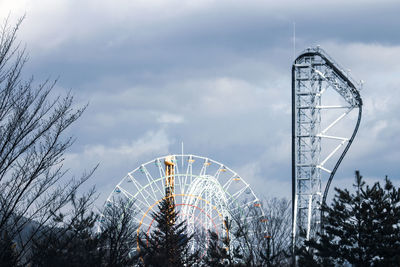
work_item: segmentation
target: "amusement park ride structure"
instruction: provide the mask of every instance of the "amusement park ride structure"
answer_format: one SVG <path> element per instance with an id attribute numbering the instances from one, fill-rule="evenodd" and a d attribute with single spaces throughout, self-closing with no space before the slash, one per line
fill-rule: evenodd
<path id="1" fill-rule="evenodd" d="M 305 49 L 295 60 L 292 67 L 292 165 L 293 243 L 294 248 L 301 240 L 310 238 L 318 231 L 323 228 L 323 215 L 320 207 L 326 200 L 329 188 L 336 171 L 353 141 L 359 127 L 362 111 L 362 100 L 359 93 L 363 82 L 356 83 L 345 70 L 338 64 L 320 47 Z M 325 188 L 322 192 L 322 185 L 326 181 Z M 298 233 L 305 232 L 305 238 Z M 353 116 L 353 110 L 358 112 Z M 323 182 L 323 177 L 327 177 Z"/>
<path id="2" fill-rule="evenodd" d="M 359 92 L 362 84 L 354 81 L 347 72 L 321 49 L 318 47 L 305 49 L 295 60 L 292 67 L 292 236 L 293 248 L 305 239 L 312 237 L 323 224 L 323 215 L 320 207 L 326 200 L 329 188 L 335 173 L 354 139 L 360 123 L 362 111 L 362 102 Z M 178 212 L 178 217 L 172 216 L 171 222 L 186 220 L 189 235 L 201 230 L 200 236 L 207 236 L 209 229 L 223 236 L 227 233 L 226 220 L 233 218 L 266 222 L 268 218 L 264 218 L 260 202 L 246 181 L 235 172 L 219 162 L 204 157 L 187 154 L 182 154 L 160 157 L 143 164 L 127 174 L 115 187 L 107 199 L 105 208 L 121 204 L 120 198 L 132 203 L 139 232 L 150 233 L 154 221 L 151 214 L 157 211 L 158 204 L 165 199 L 172 210 Z M 268 230 L 263 227 L 261 235 L 269 239 Z M 249 216 L 250 207 L 258 211 Z M 321 184 L 326 185 L 323 192 Z M 305 236 L 298 234 L 304 231 Z"/>
<path id="3" fill-rule="evenodd" d="M 154 221 L 151 215 L 158 211 L 158 204 L 165 199 L 170 207 L 178 213 L 177 217 L 171 216 L 171 224 L 185 220 L 187 225 L 187 230 L 189 235 L 196 233 L 207 240 L 209 230 L 216 232 L 220 237 L 227 236 L 226 219 L 237 219 L 249 221 L 254 220 L 265 221 L 259 200 L 251 189 L 249 184 L 235 172 L 221 163 L 208 158 L 187 154 L 177 154 L 157 158 L 141 165 L 126 175 L 116 186 L 107 199 L 105 208 L 122 204 L 121 199 L 132 203 L 133 210 L 136 214 L 134 218 L 138 226 L 137 232 L 151 233 Z M 235 227 L 234 221 L 231 227 Z M 196 246 L 192 241 L 192 247 Z M 252 208 L 250 213 L 248 208 Z M 265 233 L 256 233 L 262 235 Z"/>
<path id="4" fill-rule="evenodd" d="M 165 183 L 165 196 L 169 209 L 173 215 L 169 217 L 170 219 L 168 222 L 169 226 L 175 225 L 174 224 L 176 219 L 174 215 L 175 211 L 175 207 L 174 186 L 174 182 L 175 184 L 174 177 L 174 168 L 173 157 L 169 156 L 168 156 L 164 159 L 165 169 L 166 178 Z"/>

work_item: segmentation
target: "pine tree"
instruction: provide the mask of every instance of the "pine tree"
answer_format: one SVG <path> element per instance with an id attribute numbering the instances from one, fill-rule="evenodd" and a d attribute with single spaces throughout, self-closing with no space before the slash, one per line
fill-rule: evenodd
<path id="1" fill-rule="evenodd" d="M 31 250 L 31 266 L 55 266 L 59 267 L 68 266 L 80 267 L 101 266 L 109 266 L 118 267 L 133 266 L 136 261 L 131 254 L 136 248 L 137 244 L 136 233 L 137 225 L 134 221 L 135 212 L 132 207 L 134 203 L 130 201 L 121 200 L 106 208 L 103 212 L 101 228 L 101 232 L 97 233 L 97 227 L 96 222 L 99 218 L 99 215 L 93 212 L 91 208 L 94 200 L 94 191 L 92 191 L 77 200 L 75 194 L 71 198 L 71 211 L 63 213 L 54 214 L 53 225 L 49 224 L 47 229 L 33 239 Z"/>
<path id="2" fill-rule="evenodd" d="M 208 243 L 207 254 L 203 260 L 204 266 L 213 266 L 217 267 L 221 266 L 233 266 L 238 267 L 243 266 L 247 266 L 251 265 L 251 261 L 252 259 L 251 255 L 246 255 L 249 257 L 245 257 L 243 253 L 243 246 L 240 244 L 234 245 L 232 243 L 230 235 L 234 235 L 239 242 L 243 241 L 242 237 L 245 233 L 239 230 L 235 231 L 232 230 L 232 222 L 226 218 L 224 222 L 225 226 L 227 230 L 227 235 L 221 238 L 220 238 L 216 232 L 210 231 L 209 232 L 210 239 Z"/>
<path id="3" fill-rule="evenodd" d="M 335 188 L 336 194 L 330 207 L 324 205 L 321 210 L 326 214 L 323 221 L 324 225 L 323 232 L 318 235 L 319 239 L 313 239 L 306 241 L 304 246 L 300 249 L 299 265 L 304 266 L 325 266 L 342 265 L 346 263 L 356 266 L 400 266 L 400 189 L 396 189 L 386 176 L 384 188 L 377 182 L 371 187 L 365 184 L 360 173 L 356 170 L 356 177 L 354 187 L 356 193 L 351 193 L 346 189 L 343 190 Z"/>
<path id="4" fill-rule="evenodd" d="M 70 200 L 72 207 L 72 211 L 68 214 L 62 213 L 54 214 L 54 221 L 53 225 L 49 225 L 40 235 L 35 236 L 32 242 L 31 253 L 32 260 L 30 266 L 72 266 L 76 267 L 83 266 L 101 266 L 104 256 L 104 247 L 100 242 L 99 236 L 95 234 L 94 230 L 98 215 L 89 210 L 92 204 L 94 191 L 90 191 L 88 194 L 78 199 L 73 194 Z"/>
<path id="5" fill-rule="evenodd" d="M 176 219 L 178 213 L 174 211 L 174 207 L 167 202 L 165 199 L 158 204 L 159 212 L 153 213 L 152 216 L 156 223 L 156 229 L 149 234 L 144 233 L 138 238 L 140 251 L 137 256 L 139 259 L 139 264 L 146 266 L 159 266 L 168 267 L 191 266 L 197 262 L 199 258 L 199 252 L 191 252 L 189 242 L 193 237 L 193 235 L 189 236 L 186 233 L 186 228 L 185 221 L 176 224 Z"/>

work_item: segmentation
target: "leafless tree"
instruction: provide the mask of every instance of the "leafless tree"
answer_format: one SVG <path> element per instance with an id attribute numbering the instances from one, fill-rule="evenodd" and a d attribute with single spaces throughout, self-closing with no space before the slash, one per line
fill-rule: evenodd
<path id="1" fill-rule="evenodd" d="M 231 217 L 236 225 L 232 234 L 233 234 L 236 240 L 235 242 L 243 253 L 243 257 L 252 263 L 253 266 L 289 266 L 291 223 L 290 202 L 284 198 L 280 199 L 276 198 L 267 198 L 260 204 L 262 211 L 258 205 L 252 206 L 243 213 L 237 213 Z"/>
<path id="2" fill-rule="evenodd" d="M 137 212 L 134 208 L 134 200 L 122 199 L 113 200 L 112 205 L 105 207 L 101 216 L 100 215 L 101 231 L 99 238 L 100 238 L 102 248 L 105 252 L 103 261 L 106 266 L 131 266 L 138 260 L 134 257 L 137 247 L 137 233 L 138 225 L 135 219 Z"/>
<path id="3" fill-rule="evenodd" d="M 291 202 L 284 198 L 280 199 L 276 198 L 270 198 L 266 200 L 265 199 L 263 207 L 266 225 L 266 230 L 267 236 L 264 237 L 267 239 L 267 258 L 270 262 L 272 266 L 290 266 L 291 229 Z"/>
<path id="4" fill-rule="evenodd" d="M 40 234 L 52 217 L 66 205 L 79 186 L 91 176 L 93 169 L 76 179 L 67 177 L 67 172 L 63 167 L 64 153 L 72 144 L 74 139 L 63 135 L 66 129 L 79 118 L 86 107 L 75 109 L 73 105 L 73 98 L 69 93 L 65 96 L 52 96 L 52 90 L 56 82 L 47 81 L 36 86 L 33 78 L 24 81 L 22 72 L 27 59 L 26 50 L 16 42 L 17 33 L 23 19 L 18 21 L 14 27 L 10 26 L 7 18 L 0 29 L 0 233 L 4 233 L 16 243 L 18 262 L 23 264 L 27 260 L 29 247 L 33 236 Z M 0 254 L 4 252 L 4 247 L 0 249 Z"/>

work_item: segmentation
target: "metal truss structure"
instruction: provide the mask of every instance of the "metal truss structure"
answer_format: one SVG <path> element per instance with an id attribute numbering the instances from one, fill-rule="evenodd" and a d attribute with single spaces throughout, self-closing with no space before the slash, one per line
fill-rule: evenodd
<path id="1" fill-rule="evenodd" d="M 197 207 L 199 207 L 201 199 L 207 199 L 221 214 L 223 219 L 224 218 L 232 219 L 228 208 L 229 205 L 227 196 L 223 187 L 214 176 L 206 175 L 202 175 L 195 178 L 188 188 L 187 195 L 184 199 L 184 203 L 188 203 L 182 209 L 182 213 L 185 217 L 188 222 L 188 233 L 192 234 L 196 232 L 195 225 L 196 211 Z M 212 221 L 206 218 L 208 214 L 212 213 L 212 205 L 206 205 L 203 213 L 197 214 L 205 218 L 201 218 L 204 223 L 204 229 L 213 229 Z M 201 198 L 194 198 L 190 196 L 198 196 Z"/>
<path id="2" fill-rule="evenodd" d="M 349 148 L 357 132 L 360 123 L 362 111 L 362 102 L 359 92 L 361 84 L 354 81 L 344 69 L 340 66 L 323 50 L 318 48 L 309 48 L 304 51 L 296 58 L 292 67 L 292 179 L 293 219 L 293 247 L 304 238 L 308 239 L 314 235 L 315 231 L 320 229 L 322 217 L 320 208 L 322 203 L 325 203 L 329 187 L 337 169 Z M 301 237 L 300 232 L 304 233 L 306 237 Z M 325 188 L 322 192 L 322 184 L 325 184 Z M 352 111 L 358 111 L 358 115 L 353 113 Z M 356 120 L 354 128 L 354 119 Z"/>
<path id="3" fill-rule="evenodd" d="M 143 164 L 127 174 L 115 187 L 107 199 L 105 208 L 120 205 L 126 201 L 133 203 L 133 210 L 138 227 L 137 231 L 151 234 L 154 223 L 152 214 L 158 211 L 158 205 L 163 199 L 174 202 L 177 213 L 176 222 L 186 221 L 189 234 L 196 232 L 196 236 L 207 239 L 202 241 L 207 242 L 209 230 L 216 232 L 221 238 L 227 234 L 225 219 L 239 219 L 252 220 L 246 212 L 250 207 L 255 220 L 264 220 L 260 202 L 246 181 L 235 172 L 221 163 L 208 158 L 187 154 L 180 154 L 160 157 Z M 100 215 L 100 221 L 105 220 L 104 215 Z M 192 246 L 196 248 L 193 241 Z"/>

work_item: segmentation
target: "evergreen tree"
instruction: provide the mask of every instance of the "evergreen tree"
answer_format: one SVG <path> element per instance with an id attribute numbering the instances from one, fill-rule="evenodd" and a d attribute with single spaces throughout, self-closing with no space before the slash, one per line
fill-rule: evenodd
<path id="1" fill-rule="evenodd" d="M 70 199 L 72 209 L 69 213 L 63 214 L 54 214 L 54 225 L 49 224 L 47 229 L 33 239 L 31 266 L 77 266 L 111 266 L 115 267 L 134 266 L 135 260 L 131 254 L 137 247 L 136 234 L 137 225 L 133 221 L 135 213 L 132 208 L 133 202 L 122 200 L 105 209 L 101 221 L 101 233 L 97 232 L 96 222 L 100 216 L 91 211 L 94 190 L 77 200 L 74 194 Z"/>
<path id="2" fill-rule="evenodd" d="M 45 230 L 39 235 L 35 236 L 31 250 L 32 250 L 32 266 L 56 266 L 60 267 L 65 266 L 101 266 L 105 253 L 99 236 L 94 233 L 94 228 L 98 215 L 88 210 L 92 203 L 93 190 L 89 194 L 78 199 L 73 195 L 70 200 L 72 207 L 71 214 L 66 215 L 61 213 L 53 215 L 54 224 L 47 227 L 49 228 Z"/>
<path id="3" fill-rule="evenodd" d="M 232 266 L 238 267 L 243 266 L 247 266 L 251 265 L 252 260 L 251 253 L 246 258 L 243 254 L 243 244 L 237 243 L 239 244 L 233 245 L 230 236 L 232 233 L 239 242 L 244 242 L 243 238 L 245 234 L 238 226 L 238 230 L 233 233 L 232 228 L 232 222 L 226 218 L 224 222 L 227 230 L 227 235 L 220 239 L 216 232 L 209 231 L 210 239 L 208 243 L 207 254 L 203 260 L 204 266 L 211 266 L 215 267 L 224 266 Z"/>
<path id="4" fill-rule="evenodd" d="M 151 214 L 156 223 L 156 229 L 149 234 L 143 233 L 141 235 L 138 239 L 139 245 L 139 252 L 137 256 L 140 265 L 145 266 L 175 267 L 184 266 L 193 266 L 199 260 L 199 253 L 197 252 L 192 253 L 188 242 L 193 238 L 193 235 L 189 236 L 186 233 L 186 228 L 185 221 L 176 224 L 176 218 L 178 214 L 174 209 L 174 205 L 170 205 L 168 201 L 165 199 L 158 204 L 159 212 Z"/>
<path id="5" fill-rule="evenodd" d="M 306 241 L 304 246 L 300 249 L 299 266 L 329 266 L 349 264 L 356 266 L 400 266 L 400 189 L 395 188 L 387 177 L 383 188 L 378 181 L 371 187 L 365 184 L 360 173 L 356 170 L 356 177 L 354 187 L 356 193 L 351 193 L 346 189 L 341 189 L 335 188 L 336 194 L 330 207 L 326 205 L 322 207 L 322 211 L 326 214 L 323 221 L 324 225 L 322 233 L 318 235 L 318 239 L 313 239 Z"/>

